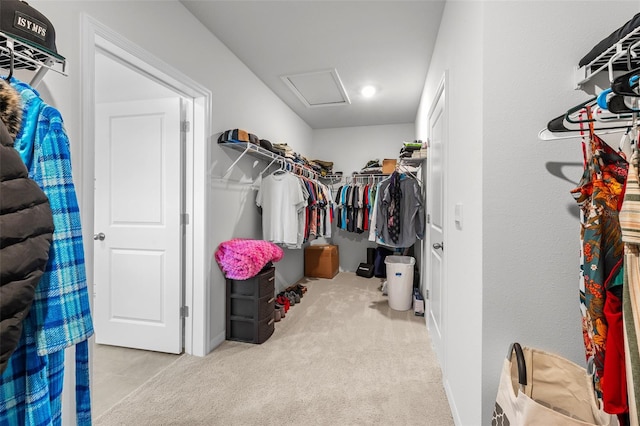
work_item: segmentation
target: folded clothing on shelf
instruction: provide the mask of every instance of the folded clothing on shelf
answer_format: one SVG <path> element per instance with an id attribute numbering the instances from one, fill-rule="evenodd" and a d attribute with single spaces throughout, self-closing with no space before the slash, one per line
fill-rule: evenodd
<path id="1" fill-rule="evenodd" d="M 309 161 L 308 164 L 311 167 L 322 176 L 326 176 L 333 173 L 333 162 L 329 162 L 321 160 L 314 159 Z"/>

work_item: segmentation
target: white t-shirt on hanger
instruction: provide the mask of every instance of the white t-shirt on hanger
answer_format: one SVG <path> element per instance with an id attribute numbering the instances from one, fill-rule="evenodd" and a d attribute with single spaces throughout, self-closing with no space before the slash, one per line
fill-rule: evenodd
<path id="1" fill-rule="evenodd" d="M 264 178 L 256 196 L 256 204 L 262 208 L 263 239 L 271 242 L 293 246 L 298 246 L 299 220 L 299 211 L 305 208 L 306 204 L 303 192 L 297 177 L 287 172 L 281 173 L 276 172 Z"/>

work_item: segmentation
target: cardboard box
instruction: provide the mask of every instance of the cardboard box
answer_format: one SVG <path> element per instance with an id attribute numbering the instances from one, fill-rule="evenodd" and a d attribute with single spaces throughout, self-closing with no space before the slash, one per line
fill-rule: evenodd
<path id="1" fill-rule="evenodd" d="M 339 271 L 339 257 L 338 246 L 334 245 L 311 245 L 306 248 L 304 256 L 305 266 L 305 277 L 326 278 L 332 279 Z"/>
<path id="2" fill-rule="evenodd" d="M 382 173 L 386 174 L 390 174 L 394 172 L 396 167 L 397 161 L 396 159 L 384 159 L 382 165 Z"/>

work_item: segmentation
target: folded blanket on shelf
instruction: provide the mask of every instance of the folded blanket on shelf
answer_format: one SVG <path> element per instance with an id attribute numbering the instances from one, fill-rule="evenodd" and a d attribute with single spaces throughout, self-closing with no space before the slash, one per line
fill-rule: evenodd
<path id="1" fill-rule="evenodd" d="M 284 255 L 283 249 L 271 242 L 261 240 L 241 239 L 234 239 L 224 242 L 219 245 L 215 253 L 215 258 L 226 278 L 242 280 L 250 278 L 258 274 L 268 262 L 276 262 L 281 260 Z"/>

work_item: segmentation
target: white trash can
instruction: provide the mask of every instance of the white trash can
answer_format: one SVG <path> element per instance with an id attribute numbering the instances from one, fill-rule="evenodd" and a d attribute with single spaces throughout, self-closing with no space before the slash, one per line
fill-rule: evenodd
<path id="1" fill-rule="evenodd" d="M 414 273 L 415 258 L 408 256 L 404 256 L 390 255 L 385 258 L 387 280 L 388 302 L 391 309 L 401 311 L 405 311 L 411 309 L 412 301 L 413 277 Z"/>

